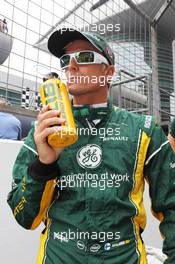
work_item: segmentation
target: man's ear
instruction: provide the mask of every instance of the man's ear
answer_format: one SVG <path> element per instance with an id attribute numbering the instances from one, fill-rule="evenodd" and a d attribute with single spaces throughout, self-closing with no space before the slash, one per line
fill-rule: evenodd
<path id="1" fill-rule="evenodd" d="M 115 67 L 112 65 L 111 64 L 108 68 L 108 75 L 113 76 L 115 71 Z"/>
<path id="2" fill-rule="evenodd" d="M 115 72 L 115 67 L 112 65 L 111 65 L 107 66 L 107 68 L 105 70 L 105 72 L 108 82 L 110 82 Z"/>

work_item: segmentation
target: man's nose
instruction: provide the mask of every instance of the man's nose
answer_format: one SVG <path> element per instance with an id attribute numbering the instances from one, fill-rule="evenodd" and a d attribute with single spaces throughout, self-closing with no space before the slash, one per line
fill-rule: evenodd
<path id="1" fill-rule="evenodd" d="M 78 65 L 78 64 L 74 58 L 71 58 L 69 63 L 68 68 L 70 70 L 77 70 L 79 66 Z"/>

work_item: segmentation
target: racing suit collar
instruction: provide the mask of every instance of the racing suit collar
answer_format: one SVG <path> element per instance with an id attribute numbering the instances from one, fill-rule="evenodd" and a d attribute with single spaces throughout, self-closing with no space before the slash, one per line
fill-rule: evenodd
<path id="1" fill-rule="evenodd" d="M 89 120 L 101 119 L 99 120 L 106 118 L 108 116 L 112 109 L 112 103 L 109 99 L 106 106 L 105 106 L 101 104 L 99 105 L 101 106 L 95 105 L 95 108 L 94 105 L 93 105 L 73 106 L 73 113 L 75 118 L 78 119 L 86 119 L 86 117 Z"/>

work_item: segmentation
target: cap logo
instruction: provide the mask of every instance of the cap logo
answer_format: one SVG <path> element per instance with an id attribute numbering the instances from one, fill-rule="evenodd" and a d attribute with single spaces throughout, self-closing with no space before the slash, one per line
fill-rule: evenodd
<path id="1" fill-rule="evenodd" d="M 105 51 L 110 57 L 111 58 L 113 58 L 113 54 L 110 48 L 108 46 L 107 48 L 106 46 Z"/>

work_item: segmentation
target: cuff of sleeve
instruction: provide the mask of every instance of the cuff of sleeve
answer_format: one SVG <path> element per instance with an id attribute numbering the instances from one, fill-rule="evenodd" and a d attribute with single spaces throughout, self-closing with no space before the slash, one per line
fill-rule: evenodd
<path id="1" fill-rule="evenodd" d="M 58 175 L 58 168 L 57 161 L 54 162 L 50 164 L 46 164 L 42 163 L 39 159 L 37 159 L 32 163 L 30 164 L 28 170 L 29 174 L 33 180 L 41 182 L 45 182 L 51 180 L 51 179 L 55 179 Z"/>

